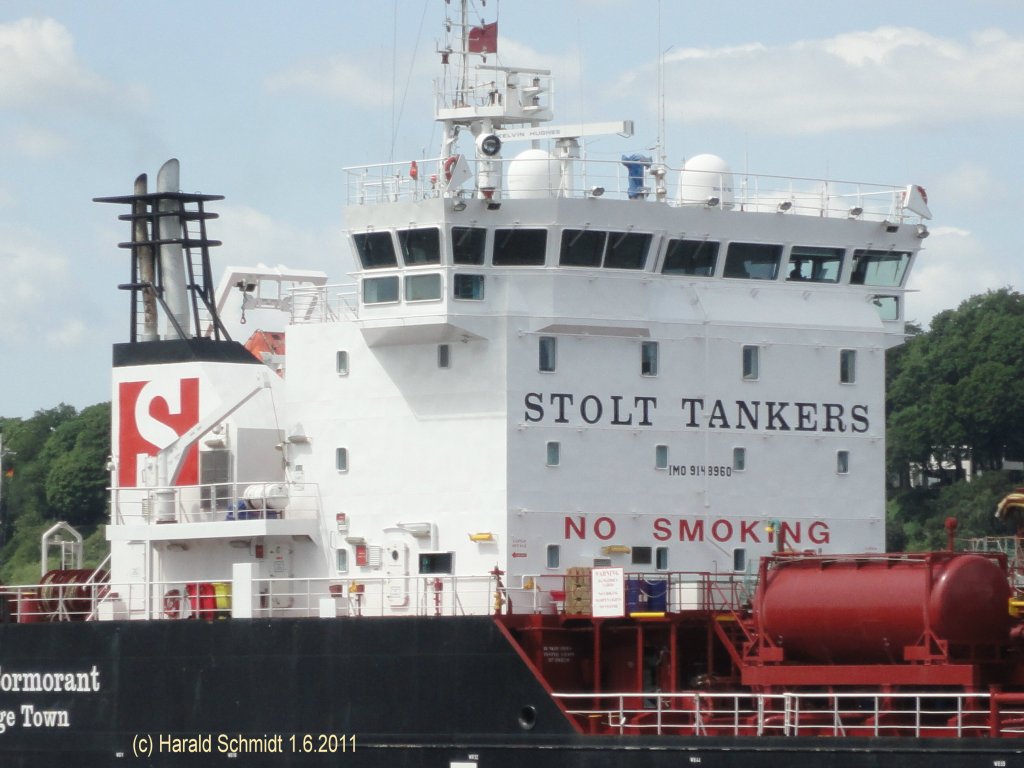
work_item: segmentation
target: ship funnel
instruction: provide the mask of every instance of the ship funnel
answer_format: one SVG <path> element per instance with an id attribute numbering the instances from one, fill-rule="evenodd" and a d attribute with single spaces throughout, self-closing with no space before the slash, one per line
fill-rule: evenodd
<path id="1" fill-rule="evenodd" d="M 183 336 L 188 336 L 190 331 L 189 301 L 182 247 L 181 201 L 177 199 L 160 199 L 157 212 L 158 218 L 159 261 L 165 302 L 170 316 L 165 320 L 164 339 L 179 338 L 179 327 Z M 170 159 L 160 168 L 157 178 L 157 193 L 180 193 L 180 168 L 178 159 Z"/>
<path id="2" fill-rule="evenodd" d="M 134 190 L 132 242 L 138 262 L 139 278 L 141 286 L 147 286 L 142 289 L 143 326 L 141 338 L 144 342 L 158 340 L 158 327 L 156 293 L 156 272 L 154 252 L 150 240 L 146 219 L 148 207 L 144 199 L 148 192 L 148 177 L 144 172 L 135 179 Z"/>

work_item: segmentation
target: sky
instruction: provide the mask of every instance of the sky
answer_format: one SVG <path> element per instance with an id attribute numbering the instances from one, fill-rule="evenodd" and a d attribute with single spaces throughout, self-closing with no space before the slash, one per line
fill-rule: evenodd
<path id="1" fill-rule="evenodd" d="M 214 251 L 214 266 L 260 264 L 325 270 L 333 283 L 346 282 L 352 264 L 344 236 L 345 167 L 439 155 L 440 134 L 433 121 L 433 78 L 441 73 L 436 46 L 447 7 L 442 0 L 298 0 L 177 0 L 171 4 L 130 0 L 6 0 L 0 4 L 0 416 L 25 417 L 65 402 L 78 408 L 109 399 L 110 346 L 128 337 L 128 295 L 115 287 L 129 280 L 129 255 L 116 244 L 129 238 L 121 207 L 92 203 L 92 197 L 129 194 L 136 174 L 154 175 L 167 158 L 179 158 L 183 190 L 225 195 L 209 231 L 225 244 Z M 663 62 L 664 144 L 669 166 L 678 169 L 686 158 L 709 151 L 752 173 L 925 186 L 934 218 L 911 282 L 906 317 L 926 326 L 934 314 L 988 289 L 1024 287 L 1017 222 L 1024 157 L 1019 142 L 1024 108 L 1024 3 L 1014 0 L 825 3 L 809 1 L 702 3 L 681 0 L 490 0 L 476 3 L 472 21 L 499 22 L 499 64 L 551 68 L 555 77 L 556 122 L 634 120 L 634 137 L 595 137 L 586 148 L 591 158 L 652 149 L 658 139 L 659 59 Z M 228 309 L 228 328 L 244 339 L 237 313 Z"/>

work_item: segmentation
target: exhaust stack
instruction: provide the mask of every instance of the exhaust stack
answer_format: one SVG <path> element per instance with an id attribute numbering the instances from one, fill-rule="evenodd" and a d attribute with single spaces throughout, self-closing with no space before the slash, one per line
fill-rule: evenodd
<path id="1" fill-rule="evenodd" d="M 169 315 L 165 321 L 163 339 L 171 339 L 190 336 L 190 321 L 188 289 L 183 258 L 182 238 L 181 201 L 174 197 L 161 197 L 157 205 L 159 254 L 159 260 L 165 301 Z M 177 159 L 170 159 L 160 168 L 157 178 L 157 195 L 180 194 L 180 167 Z"/>
<path id="2" fill-rule="evenodd" d="M 150 243 L 146 218 L 148 207 L 144 199 L 148 192 L 148 177 L 144 172 L 136 178 L 134 186 L 133 223 L 132 241 L 138 261 L 139 282 L 149 287 L 142 289 L 143 322 L 142 341 L 158 341 L 158 329 L 157 306 L 155 289 L 156 281 L 156 268 L 153 249 Z"/>

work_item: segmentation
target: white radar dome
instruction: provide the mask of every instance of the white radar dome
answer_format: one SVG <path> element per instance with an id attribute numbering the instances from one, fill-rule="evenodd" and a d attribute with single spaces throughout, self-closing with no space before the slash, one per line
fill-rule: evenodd
<path id="1" fill-rule="evenodd" d="M 521 152 L 507 164 L 507 191 L 505 196 L 509 199 L 538 199 L 554 197 L 557 191 L 559 174 L 557 160 L 544 150 L 536 149 L 529 149 Z"/>
<path id="2" fill-rule="evenodd" d="M 711 154 L 700 154 L 689 159 L 685 164 L 679 177 L 678 196 L 681 204 L 709 204 L 710 199 L 717 199 L 722 208 L 731 208 L 734 203 L 734 183 L 731 169 L 721 157 Z"/>

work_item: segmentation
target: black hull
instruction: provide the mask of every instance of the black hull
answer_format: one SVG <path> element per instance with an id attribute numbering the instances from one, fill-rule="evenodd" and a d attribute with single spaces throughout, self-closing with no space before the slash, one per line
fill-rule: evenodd
<path id="1" fill-rule="evenodd" d="M 449 619 L 311 619 L 0 625 L 0 721 L 13 720 L 0 735 L 0 766 L 172 766 L 341 765 L 374 768 L 448 768 L 452 762 L 476 763 L 481 768 L 612 768 L 665 768 L 685 765 L 744 766 L 942 766 L 1024 766 L 1024 740 L 789 739 L 586 736 L 575 731 L 497 625 L 486 616 Z M 20 690 L 74 686 L 86 687 L 83 691 Z"/>

